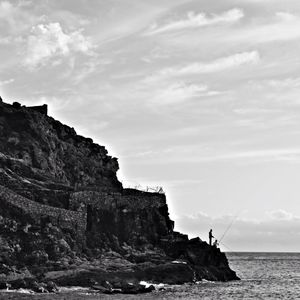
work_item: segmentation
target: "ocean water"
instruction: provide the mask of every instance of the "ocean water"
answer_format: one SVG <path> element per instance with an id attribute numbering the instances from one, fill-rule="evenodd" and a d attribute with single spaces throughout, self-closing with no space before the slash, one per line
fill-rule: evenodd
<path id="1" fill-rule="evenodd" d="M 166 286 L 164 291 L 156 291 L 149 294 L 139 295 L 114 295 L 88 294 L 84 291 L 71 291 L 57 295 L 32 295 L 8 293 L 0 293 L 0 299 L 42 299 L 46 300 L 51 299 L 68 299 L 72 300 L 87 299 L 91 300 L 98 299 L 167 299 L 215 299 L 213 300 L 223 299 L 300 299 L 300 253 L 227 253 L 228 260 L 232 269 L 236 271 L 241 280 L 223 283 L 216 283 L 204 281 L 198 284 L 177 286 Z"/>

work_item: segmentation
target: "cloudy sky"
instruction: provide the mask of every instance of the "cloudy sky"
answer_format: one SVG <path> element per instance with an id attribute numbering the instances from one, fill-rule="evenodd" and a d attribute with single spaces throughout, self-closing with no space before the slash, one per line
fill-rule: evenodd
<path id="1" fill-rule="evenodd" d="M 52 116 L 73 127 L 81 134 L 91 137 L 97 142 L 106 146 L 111 154 L 119 158 L 120 166 L 119 177 L 126 186 L 162 186 L 166 192 L 172 218 L 176 221 L 176 229 L 207 240 L 207 231 L 212 227 L 216 236 L 221 237 L 232 222 L 232 225 L 222 241 L 222 249 L 240 251 L 299 251 L 300 247 L 300 54 L 300 0 L 153 0 L 149 1 L 141 0 L 23 0 L 16 1 L 0 0 L 0 93 L 6 102 L 19 101 L 26 105 L 47 103 Z"/>

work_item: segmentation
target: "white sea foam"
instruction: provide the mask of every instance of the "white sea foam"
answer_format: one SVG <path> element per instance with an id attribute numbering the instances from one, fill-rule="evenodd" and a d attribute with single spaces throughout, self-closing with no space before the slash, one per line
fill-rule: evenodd
<path id="1" fill-rule="evenodd" d="M 187 262 L 178 260 L 175 260 L 171 262 L 174 264 L 187 264 Z"/>
<path id="2" fill-rule="evenodd" d="M 32 290 L 20 288 L 21 289 L 12 289 L 0 290 L 1 292 L 10 293 L 14 293 L 29 294 L 35 294 Z"/>
<path id="3" fill-rule="evenodd" d="M 70 287 L 59 287 L 59 292 L 85 292 L 90 290 L 90 288 L 88 287 L 72 286 Z"/>
<path id="4" fill-rule="evenodd" d="M 156 284 L 144 281 L 140 281 L 140 284 L 145 286 L 147 288 L 152 285 L 155 287 L 155 290 L 161 290 L 165 288 L 166 286 L 166 285 L 162 283 Z"/>

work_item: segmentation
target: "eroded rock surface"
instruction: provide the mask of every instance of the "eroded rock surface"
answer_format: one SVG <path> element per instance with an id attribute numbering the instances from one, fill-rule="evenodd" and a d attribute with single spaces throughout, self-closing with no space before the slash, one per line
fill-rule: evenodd
<path id="1" fill-rule="evenodd" d="M 138 282 L 142 280 L 160 283 L 179 284 L 203 279 L 224 281 L 238 279 L 235 273 L 229 267 L 225 255 L 219 250 L 198 239 L 189 240 L 187 236 L 173 231 L 174 223 L 169 217 L 165 194 L 144 192 L 132 189 L 124 189 L 118 180 L 116 173 L 119 167 L 117 159 L 108 155 L 105 148 L 96 144 L 90 139 L 77 135 L 75 130 L 47 116 L 47 106 L 28 108 L 17 104 L 11 105 L 0 102 L 0 288 L 15 287 L 30 287 L 37 291 L 56 291 L 56 285 L 69 285 L 92 286 L 104 291 L 114 290 L 132 293 L 150 291 L 140 287 Z"/>

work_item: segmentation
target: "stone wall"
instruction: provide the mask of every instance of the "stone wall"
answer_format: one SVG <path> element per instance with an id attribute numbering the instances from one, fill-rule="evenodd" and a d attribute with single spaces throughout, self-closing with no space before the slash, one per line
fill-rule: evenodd
<path id="1" fill-rule="evenodd" d="M 33 106 L 27 107 L 30 109 L 38 112 L 42 114 L 47 115 L 48 111 L 48 107 L 45 103 L 44 105 L 37 106 Z"/>
<path id="2" fill-rule="evenodd" d="M 93 247 L 98 247 L 97 243 L 101 243 L 108 236 L 114 236 L 118 239 L 120 243 L 125 242 L 129 244 L 144 243 L 150 243 L 148 242 L 158 243 L 161 237 L 169 234 L 173 231 L 174 223 L 169 217 L 168 208 L 166 202 L 165 194 L 144 192 L 130 189 L 119 193 L 114 192 L 108 193 L 93 191 L 86 191 L 76 192 L 72 194 L 69 200 L 69 209 L 85 213 L 87 217 L 87 233 L 93 238 L 89 241 L 93 243 Z"/>
<path id="3" fill-rule="evenodd" d="M 82 204 L 91 205 L 97 208 L 111 210 L 119 208 L 126 209 L 134 210 L 135 211 L 144 209 L 157 208 L 162 207 L 166 205 L 166 198 L 164 194 L 145 192 L 132 189 L 124 189 L 123 193 L 113 192 L 86 191 L 81 191 L 73 193 L 70 198 L 69 203 L 69 209 L 73 210 L 77 210 Z"/>
<path id="4" fill-rule="evenodd" d="M 52 207 L 50 206 L 37 203 L 14 193 L 10 190 L 0 185 L 0 210 L 3 214 L 7 213 L 5 209 L 9 209 L 9 212 L 16 215 L 20 215 L 33 221 L 34 223 L 39 224 L 45 220 L 50 222 L 54 225 L 64 229 L 76 230 L 78 236 L 84 236 L 86 227 L 86 215 L 84 212 L 80 211 L 77 212 L 59 208 Z"/>
<path id="5" fill-rule="evenodd" d="M 122 202 L 121 205 L 125 204 L 133 208 L 140 209 L 154 208 L 158 208 L 162 207 L 166 205 L 166 198 L 165 194 L 148 192 L 132 189 L 124 189 L 123 192 Z"/>

